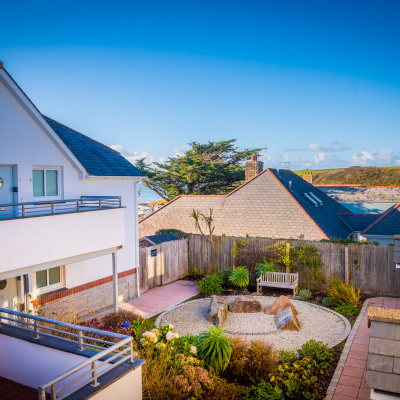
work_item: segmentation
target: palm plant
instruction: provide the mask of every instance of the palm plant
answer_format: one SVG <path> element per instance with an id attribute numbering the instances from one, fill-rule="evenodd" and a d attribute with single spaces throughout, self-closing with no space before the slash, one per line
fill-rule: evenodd
<path id="1" fill-rule="evenodd" d="M 215 371 L 219 373 L 223 372 L 227 367 L 229 363 L 232 352 L 231 340 L 224 334 L 225 330 L 215 326 L 210 326 L 207 331 L 200 333 L 196 340 L 197 352 L 198 358 L 202 360 Z"/>
<path id="2" fill-rule="evenodd" d="M 232 273 L 229 279 L 234 286 L 241 288 L 248 286 L 249 282 L 249 277 L 248 270 L 244 267 L 237 267 Z"/>
<path id="3" fill-rule="evenodd" d="M 264 258 L 264 262 L 262 263 L 258 263 L 257 269 L 256 272 L 257 278 L 259 277 L 267 272 L 275 272 L 275 267 L 273 263 L 268 263 L 265 256 Z"/>
<path id="4" fill-rule="evenodd" d="M 191 215 L 195 222 L 196 229 L 198 229 L 201 235 L 207 239 L 211 246 L 210 258 L 209 265 L 209 271 L 212 272 L 213 257 L 214 249 L 215 243 L 214 245 L 213 235 L 215 228 L 213 225 L 214 220 L 213 215 L 213 210 L 211 207 L 209 217 L 200 212 L 193 209 Z M 202 219 L 209 233 L 203 233 L 201 226 L 201 221 Z"/>

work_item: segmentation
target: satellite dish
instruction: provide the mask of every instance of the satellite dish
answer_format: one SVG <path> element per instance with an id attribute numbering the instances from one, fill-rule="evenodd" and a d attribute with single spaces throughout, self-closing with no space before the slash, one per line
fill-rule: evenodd
<path id="1" fill-rule="evenodd" d="M 2 290 L 6 288 L 7 284 L 7 280 L 0 280 L 0 290 Z"/>

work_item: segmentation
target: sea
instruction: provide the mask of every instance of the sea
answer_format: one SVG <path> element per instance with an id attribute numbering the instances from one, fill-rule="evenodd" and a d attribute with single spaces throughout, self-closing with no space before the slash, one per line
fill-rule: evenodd
<path id="1" fill-rule="evenodd" d="M 139 203 L 149 203 L 154 201 L 161 200 L 161 197 L 155 192 L 149 188 L 143 183 L 139 183 Z"/>

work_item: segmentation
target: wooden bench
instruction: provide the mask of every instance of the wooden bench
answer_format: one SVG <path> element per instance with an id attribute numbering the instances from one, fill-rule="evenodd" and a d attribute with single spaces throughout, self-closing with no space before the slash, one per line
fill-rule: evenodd
<path id="1" fill-rule="evenodd" d="M 293 289 L 293 296 L 297 295 L 298 289 L 298 273 L 290 273 L 270 272 L 266 272 L 260 276 L 257 280 L 257 292 L 260 293 L 262 286 L 282 288 Z"/>

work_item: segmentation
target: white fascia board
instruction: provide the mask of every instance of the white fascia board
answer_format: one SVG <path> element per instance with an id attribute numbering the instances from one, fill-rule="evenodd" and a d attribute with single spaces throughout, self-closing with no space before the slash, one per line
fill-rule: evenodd
<path id="1" fill-rule="evenodd" d="M 135 176 L 102 176 L 90 175 L 86 175 L 85 178 L 93 180 L 97 179 L 102 180 L 126 180 L 131 180 L 139 182 L 143 179 L 143 177 Z"/>
<path id="2" fill-rule="evenodd" d="M 70 150 L 53 130 L 43 117 L 36 107 L 20 88 L 7 72 L 3 69 L 0 69 L 0 80 L 14 96 L 25 110 L 31 117 L 42 129 L 50 139 L 71 162 L 77 170 L 79 174 L 79 178 L 82 179 L 85 177 L 86 171 L 84 167 Z"/>

